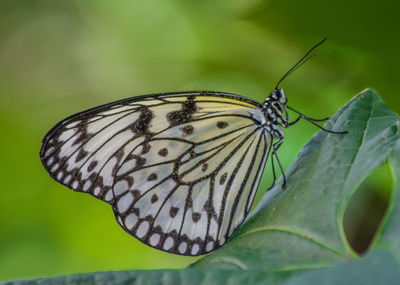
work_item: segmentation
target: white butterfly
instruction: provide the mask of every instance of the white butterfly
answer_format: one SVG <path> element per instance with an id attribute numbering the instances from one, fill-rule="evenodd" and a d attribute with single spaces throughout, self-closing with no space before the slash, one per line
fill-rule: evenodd
<path id="1" fill-rule="evenodd" d="M 195 256 L 210 252 L 223 245 L 247 216 L 254 199 L 270 149 L 275 155 L 284 138 L 282 129 L 296 123 L 300 118 L 315 121 L 301 114 L 294 122 L 289 122 L 285 96 L 282 89 L 276 87 L 263 104 L 238 95 L 209 91 L 155 94 L 129 98 L 87 110 L 67 118 L 55 126 L 44 138 L 40 154 L 44 167 L 56 181 L 76 191 L 88 193 L 110 204 L 120 225 L 129 233 L 152 247 L 172 253 Z M 308 58 L 304 58 L 283 77 Z"/>

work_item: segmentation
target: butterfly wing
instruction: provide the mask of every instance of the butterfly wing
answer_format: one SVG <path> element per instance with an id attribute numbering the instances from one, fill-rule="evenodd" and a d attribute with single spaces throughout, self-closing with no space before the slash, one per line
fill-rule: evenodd
<path id="1" fill-rule="evenodd" d="M 117 221 L 129 233 L 150 246 L 173 253 L 187 255 L 198 255 L 207 253 L 223 245 L 245 218 L 252 204 L 271 145 L 271 136 L 262 126 L 265 121 L 259 103 L 233 94 L 210 92 L 186 92 L 141 96 L 123 100 L 101 106 L 72 116 L 59 123 L 45 136 L 40 153 L 41 161 L 53 179 L 76 191 L 86 192 L 112 205 Z"/>

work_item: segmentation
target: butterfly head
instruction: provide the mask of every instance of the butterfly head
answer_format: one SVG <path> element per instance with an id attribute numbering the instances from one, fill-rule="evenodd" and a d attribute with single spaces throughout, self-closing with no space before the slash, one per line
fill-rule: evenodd
<path id="1" fill-rule="evenodd" d="M 276 88 L 274 91 L 273 90 L 269 96 L 269 97 L 272 100 L 276 101 L 283 105 L 285 105 L 287 103 L 287 99 L 284 94 L 284 92 L 282 88 Z"/>

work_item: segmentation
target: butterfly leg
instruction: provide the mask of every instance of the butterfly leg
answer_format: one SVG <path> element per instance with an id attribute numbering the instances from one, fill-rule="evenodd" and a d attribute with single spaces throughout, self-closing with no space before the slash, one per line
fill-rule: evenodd
<path id="1" fill-rule="evenodd" d="M 297 123 L 302 117 L 300 116 L 299 115 L 296 119 L 291 122 L 288 122 L 288 126 L 291 126 Z"/>
<path id="2" fill-rule="evenodd" d="M 291 126 L 297 123 L 301 118 L 305 118 L 305 116 L 301 115 L 299 115 L 296 119 L 291 122 L 288 122 L 288 126 Z M 315 119 L 307 117 L 307 119 L 314 121 L 320 122 L 324 121 L 329 120 L 329 117 L 321 119 Z"/>
<path id="3" fill-rule="evenodd" d="M 313 119 L 315 118 L 305 117 L 308 119 L 313 121 L 320 122 L 326 121 L 330 119 L 329 117 L 324 118 L 320 119 Z M 306 116 L 300 115 L 293 121 L 288 123 L 289 127 L 290 126 L 298 122 L 301 118 L 306 118 L 304 117 Z"/>
<path id="4" fill-rule="evenodd" d="M 286 183 L 286 176 L 285 176 L 283 168 L 277 155 L 277 151 L 282 144 L 284 139 L 282 136 L 278 141 L 272 144 L 272 148 L 273 150 L 271 156 L 271 160 L 273 175 L 273 184 L 269 187 L 267 191 L 272 188 L 274 187 L 276 181 L 276 177 L 274 161 L 274 157 L 276 158 L 277 162 L 282 174 L 283 178 L 283 183 L 282 187 L 285 187 Z"/>
<path id="5" fill-rule="evenodd" d="M 274 159 L 274 155 L 271 155 L 271 162 L 273 177 L 273 182 L 271 186 L 267 189 L 267 191 L 274 187 L 275 186 L 276 176 L 275 170 Z"/>
<path id="6" fill-rule="evenodd" d="M 273 144 L 272 145 L 273 151 L 272 156 L 275 156 L 278 165 L 281 171 L 283 178 L 283 183 L 282 187 L 285 187 L 286 183 L 286 177 L 282 166 L 280 162 L 279 158 L 277 154 L 277 151 L 282 144 L 283 142 L 283 137 L 278 140 L 280 141 L 278 141 Z"/>
<path id="7" fill-rule="evenodd" d="M 296 110 L 286 105 L 287 108 L 295 112 L 300 116 L 295 119 L 295 120 L 291 122 L 287 122 L 287 127 L 288 127 L 295 124 L 302 118 L 308 121 L 322 130 L 329 133 L 338 134 L 345 134 L 349 133 L 347 131 L 343 131 L 339 132 L 333 131 L 327 129 L 314 122 L 320 122 L 325 121 L 329 119 L 329 117 L 321 119 L 316 119 L 308 117 Z"/>

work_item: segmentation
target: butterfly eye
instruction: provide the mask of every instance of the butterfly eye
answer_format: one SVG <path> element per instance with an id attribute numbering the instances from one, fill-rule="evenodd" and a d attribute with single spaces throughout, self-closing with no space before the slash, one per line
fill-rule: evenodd
<path id="1" fill-rule="evenodd" d="M 281 104 L 285 104 L 287 103 L 287 99 L 284 94 L 284 92 L 282 88 L 280 88 L 279 91 L 278 95 L 279 94 L 278 98 L 279 96 L 279 101 Z"/>

